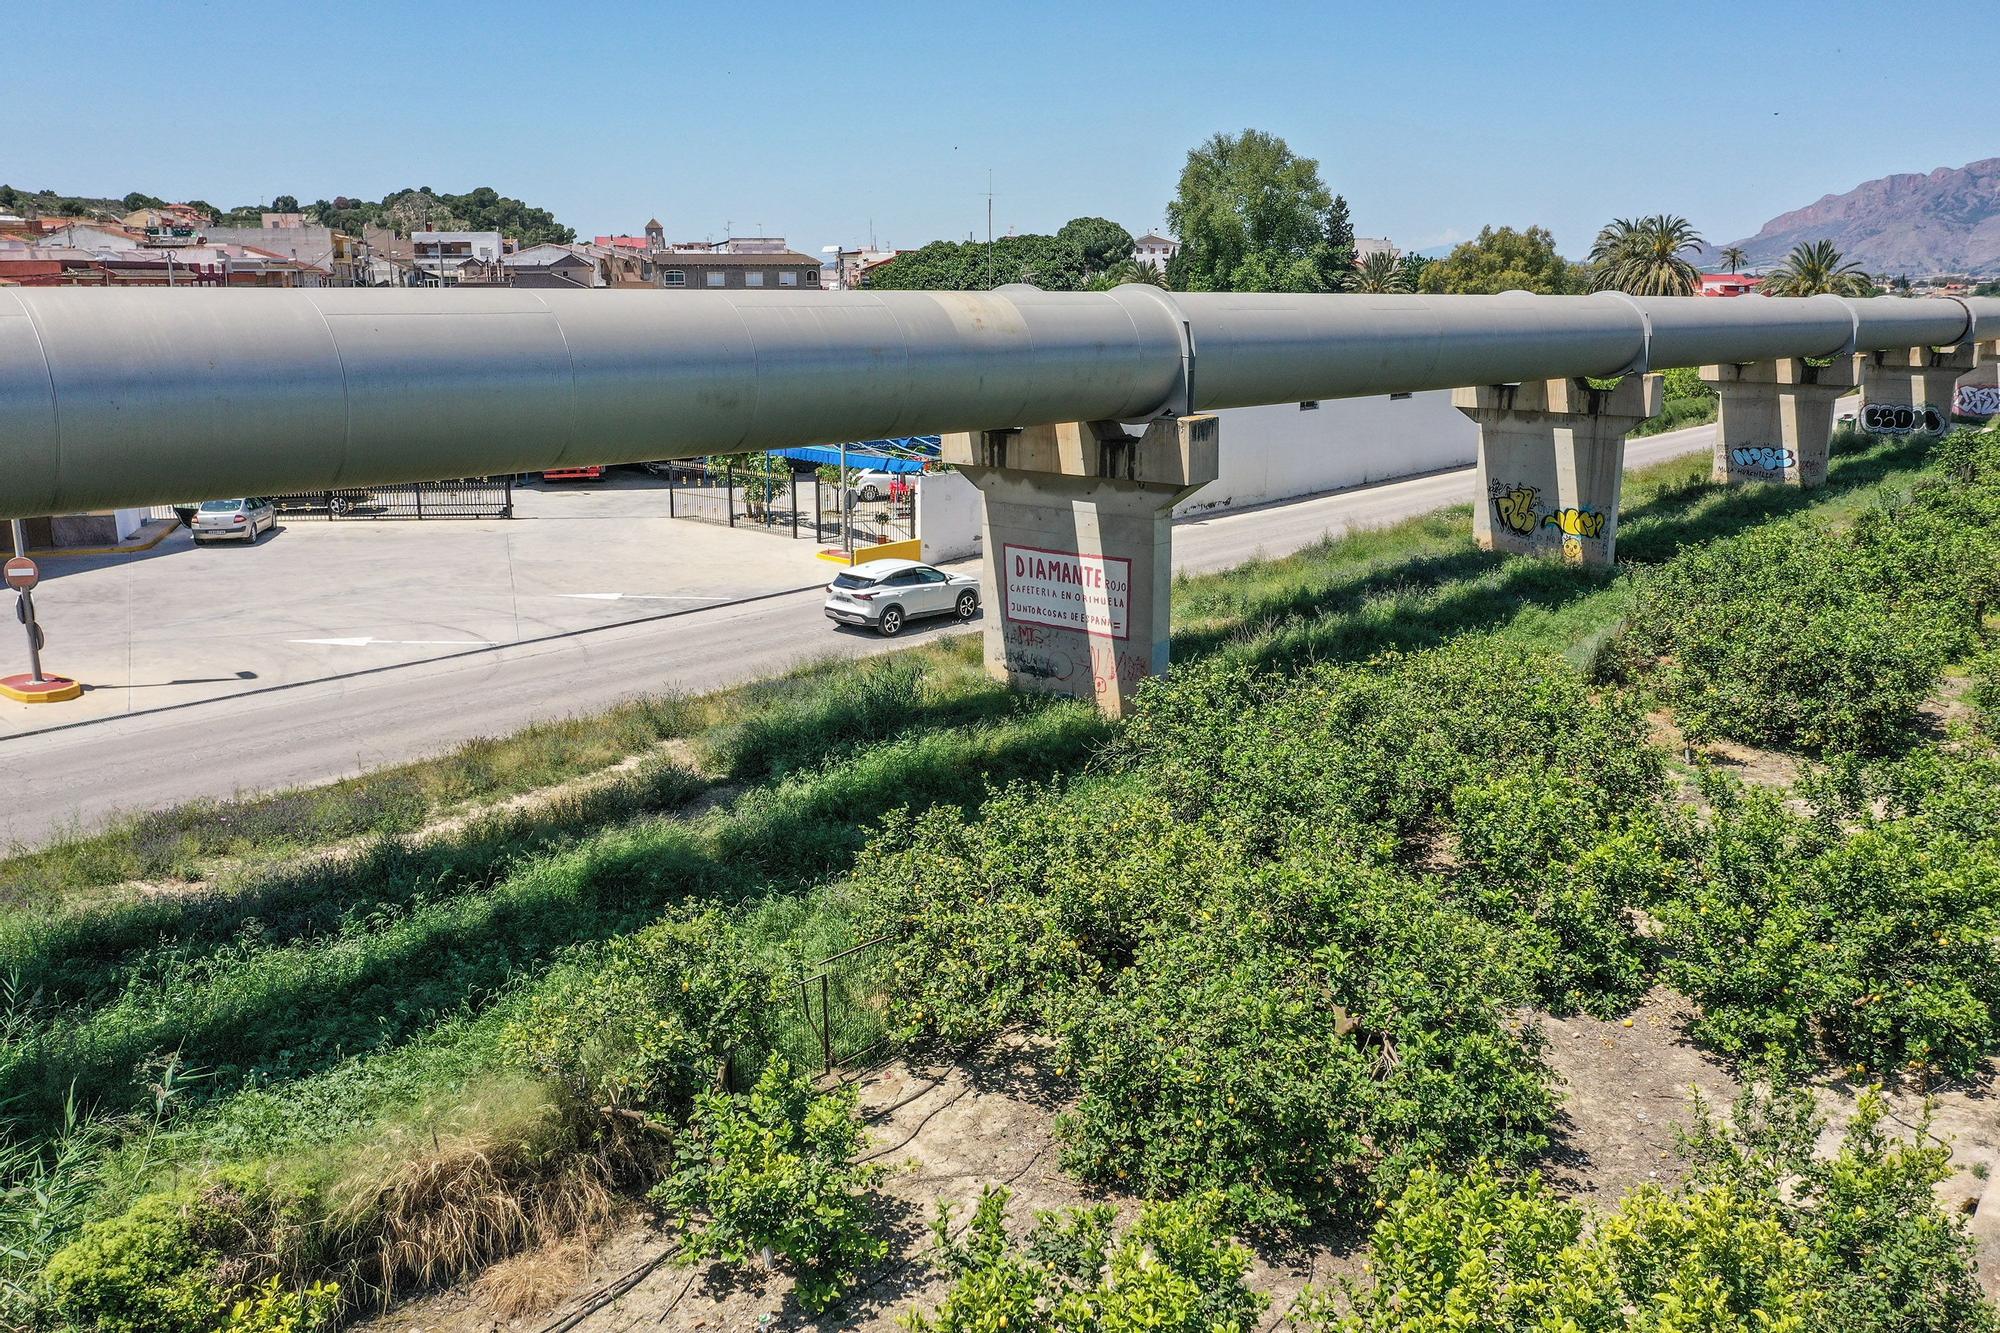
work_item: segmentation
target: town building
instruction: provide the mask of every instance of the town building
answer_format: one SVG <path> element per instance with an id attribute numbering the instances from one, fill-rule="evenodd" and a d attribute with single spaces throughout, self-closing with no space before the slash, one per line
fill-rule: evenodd
<path id="1" fill-rule="evenodd" d="M 428 228 L 410 235 L 415 280 L 419 285 L 448 286 L 458 283 L 460 269 L 475 260 L 498 263 L 508 250 L 503 238 L 498 230 L 478 231 L 441 231 Z"/>
<path id="2" fill-rule="evenodd" d="M 1732 273 L 1710 274 L 1700 274 L 1699 296 L 1734 297 L 1752 293 L 1761 282 L 1761 278 Z"/>
<path id="3" fill-rule="evenodd" d="M 208 241 L 249 246 L 326 270 L 333 286 L 369 285 L 362 238 L 329 227 L 309 225 L 301 213 L 264 213 L 259 227 L 205 227 L 200 234 Z"/>
<path id="4" fill-rule="evenodd" d="M 1140 264 L 1164 273 L 1169 262 L 1179 249 L 1179 243 L 1171 238 L 1149 232 L 1135 240 L 1134 259 Z"/>
<path id="5" fill-rule="evenodd" d="M 698 251 L 667 251 L 651 256 L 652 281 L 665 289 L 720 289 L 819 290 L 821 286 L 821 267 L 818 258 L 784 249 L 773 251 L 744 252 Z"/>
<path id="6" fill-rule="evenodd" d="M 500 261 L 510 285 L 519 288 L 542 289 L 588 289 L 608 286 L 608 280 L 599 267 L 580 247 L 547 243 L 530 247 L 505 256 Z"/>

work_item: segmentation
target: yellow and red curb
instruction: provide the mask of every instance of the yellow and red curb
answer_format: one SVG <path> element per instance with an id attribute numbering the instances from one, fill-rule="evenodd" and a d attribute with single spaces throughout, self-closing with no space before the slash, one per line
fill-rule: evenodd
<path id="1" fill-rule="evenodd" d="M 0 677 L 0 696 L 24 703 L 52 703 L 76 699 L 84 689 L 80 683 L 72 679 L 56 676 L 45 676 L 38 681 L 26 673 Z"/>

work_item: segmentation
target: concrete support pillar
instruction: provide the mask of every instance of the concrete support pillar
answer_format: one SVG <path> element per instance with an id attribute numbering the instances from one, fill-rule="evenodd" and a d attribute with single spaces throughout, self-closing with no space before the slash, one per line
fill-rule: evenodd
<path id="1" fill-rule="evenodd" d="M 1480 548 L 1558 558 L 1573 563 L 1607 566 L 1615 562 L 1615 543 L 1626 434 L 1640 422 L 1660 411 L 1661 376 L 1626 376 L 1613 389 L 1596 389 L 1583 380 L 1551 380 L 1455 389 L 1452 403 L 1479 425 L 1474 534 Z"/>
<path id="2" fill-rule="evenodd" d="M 1718 393 L 1718 423 L 1712 471 L 1713 481 L 1733 483 L 1764 482 L 1811 488 L 1825 484 L 1837 400 L 1853 392 L 1856 383 L 1854 358 L 1842 355 L 1821 366 L 1797 358 L 1753 363 L 1702 366 L 1700 378 Z"/>
<path id="3" fill-rule="evenodd" d="M 1859 355 L 1863 400 L 1860 426 L 1869 433 L 1890 435 L 1933 434 L 1948 429 L 1956 381 L 1978 366 L 1979 345 L 1968 343 L 1948 348 L 1919 347 L 1880 350 Z"/>
<path id="4" fill-rule="evenodd" d="M 1961 375 L 1956 383 L 1951 409 L 1954 416 L 1982 422 L 2000 417 L 2000 337 L 1980 342 L 1975 349 L 1976 366 Z"/>
<path id="5" fill-rule="evenodd" d="M 1136 436 L 1115 423 L 1092 422 L 943 436 L 943 460 L 958 466 L 982 493 L 986 606 L 985 659 L 988 673 L 1016 688 L 1091 698 L 1107 715 L 1124 716 L 1140 680 L 1166 671 L 1169 656 L 1172 508 L 1218 475 L 1217 418 L 1200 415 L 1155 421 Z"/>

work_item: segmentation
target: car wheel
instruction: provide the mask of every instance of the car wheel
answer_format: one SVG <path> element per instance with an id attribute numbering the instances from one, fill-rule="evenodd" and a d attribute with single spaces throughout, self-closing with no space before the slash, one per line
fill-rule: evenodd
<path id="1" fill-rule="evenodd" d="M 878 623 L 878 632 L 885 637 L 894 637 L 901 632 L 904 625 L 904 613 L 899 607 L 889 607 L 884 610 Z"/>
<path id="2" fill-rule="evenodd" d="M 863 501 L 873 502 L 880 496 L 877 488 L 871 484 L 861 488 L 859 492 L 859 498 Z"/>
<path id="3" fill-rule="evenodd" d="M 975 592 L 969 590 L 960 594 L 956 603 L 956 610 L 959 620 L 970 620 L 978 611 L 978 598 Z"/>

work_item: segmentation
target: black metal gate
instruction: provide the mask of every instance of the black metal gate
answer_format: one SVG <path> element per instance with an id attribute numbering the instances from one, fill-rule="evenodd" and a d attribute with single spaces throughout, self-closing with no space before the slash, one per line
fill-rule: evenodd
<path id="1" fill-rule="evenodd" d="M 330 519 L 415 518 L 512 518 L 512 478 L 478 478 L 365 488 L 351 488 L 273 496 L 273 502 L 281 512 L 322 515 Z"/>

